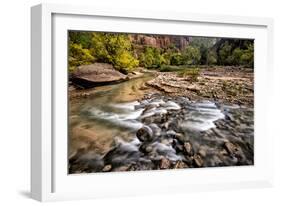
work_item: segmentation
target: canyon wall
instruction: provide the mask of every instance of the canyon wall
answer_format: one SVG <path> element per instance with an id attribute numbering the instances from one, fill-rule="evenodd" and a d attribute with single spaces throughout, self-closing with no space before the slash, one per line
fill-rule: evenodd
<path id="1" fill-rule="evenodd" d="M 150 46 L 158 48 L 164 48 L 162 49 L 168 48 L 172 46 L 176 47 L 177 49 L 181 50 L 185 49 L 191 40 L 192 37 L 182 36 L 170 36 L 164 35 L 166 36 L 156 35 L 150 35 L 134 34 L 130 34 L 129 37 L 133 44 L 141 46 Z"/>

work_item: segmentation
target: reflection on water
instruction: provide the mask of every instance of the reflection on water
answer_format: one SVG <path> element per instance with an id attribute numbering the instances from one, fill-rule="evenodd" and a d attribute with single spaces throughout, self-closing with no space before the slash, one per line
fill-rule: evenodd
<path id="1" fill-rule="evenodd" d="M 107 151 L 114 142 L 114 137 L 120 137 L 126 140 L 132 139 L 132 133 L 136 130 L 141 127 L 141 123 L 136 120 L 143 110 L 134 110 L 135 106 L 139 103 L 135 100 L 142 98 L 144 91 L 142 88 L 145 82 L 152 78 L 152 74 L 146 74 L 145 76 L 121 83 L 113 85 L 97 87 L 93 89 L 94 94 L 90 98 L 75 100 L 70 102 L 70 110 L 69 123 L 70 121 L 69 133 L 70 137 L 69 144 L 69 155 L 72 156 L 78 149 L 87 148 L 92 145 L 93 149 L 97 149 L 97 152 L 103 153 Z"/>

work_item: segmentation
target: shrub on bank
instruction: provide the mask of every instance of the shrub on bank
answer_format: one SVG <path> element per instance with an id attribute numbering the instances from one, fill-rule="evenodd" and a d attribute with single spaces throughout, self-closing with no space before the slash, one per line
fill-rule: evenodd
<path id="1" fill-rule="evenodd" d="M 189 77 L 191 81 L 197 81 L 199 76 L 200 76 L 200 69 L 198 68 L 186 68 L 184 69 L 183 69 L 179 71 L 178 70 L 178 75 L 181 77 Z"/>
<path id="2" fill-rule="evenodd" d="M 132 55 L 132 46 L 129 38 L 127 34 L 121 34 L 101 33 L 94 33 L 92 38 L 91 51 L 94 57 L 96 57 L 98 62 L 103 62 L 112 64 L 118 70 L 126 73 L 132 70 L 139 65 L 139 61 Z"/>
<path id="3" fill-rule="evenodd" d="M 90 64 L 94 62 L 95 58 L 93 57 L 88 49 L 84 49 L 81 44 L 72 43 L 74 44 L 70 44 L 69 49 L 69 70 L 72 71 L 77 67 L 77 66 Z"/>
<path id="4" fill-rule="evenodd" d="M 148 47 L 145 47 L 144 52 L 140 54 L 139 59 L 141 67 L 142 66 L 148 68 L 158 68 L 162 65 L 166 63 L 166 61 L 159 48 L 150 47 L 146 46 Z"/>
<path id="5" fill-rule="evenodd" d="M 198 47 L 189 46 L 188 45 L 184 51 L 183 50 L 182 57 L 182 64 L 187 65 L 196 65 L 200 63 L 201 55 L 200 51 Z"/>

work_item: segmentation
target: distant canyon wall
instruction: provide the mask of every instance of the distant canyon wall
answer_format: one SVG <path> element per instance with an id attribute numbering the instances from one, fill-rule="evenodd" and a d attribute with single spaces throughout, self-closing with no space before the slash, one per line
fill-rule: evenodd
<path id="1" fill-rule="evenodd" d="M 132 43 L 136 45 L 143 46 L 148 46 L 165 49 L 170 47 L 171 46 L 175 46 L 177 49 L 182 50 L 186 48 L 189 44 L 191 42 L 191 38 L 193 37 L 181 36 L 168 36 L 152 35 L 132 34 L 129 35 L 129 36 Z"/>

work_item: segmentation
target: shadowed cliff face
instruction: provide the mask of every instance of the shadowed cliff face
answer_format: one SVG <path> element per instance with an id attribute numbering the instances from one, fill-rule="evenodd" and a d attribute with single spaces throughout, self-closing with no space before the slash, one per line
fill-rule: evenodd
<path id="1" fill-rule="evenodd" d="M 133 43 L 140 46 L 150 46 L 160 48 L 167 48 L 171 46 L 175 46 L 177 49 L 181 50 L 185 49 L 188 44 L 190 43 L 191 39 L 191 37 L 181 36 L 170 36 L 150 35 L 144 35 L 132 34 L 129 36 L 132 42 Z"/>

